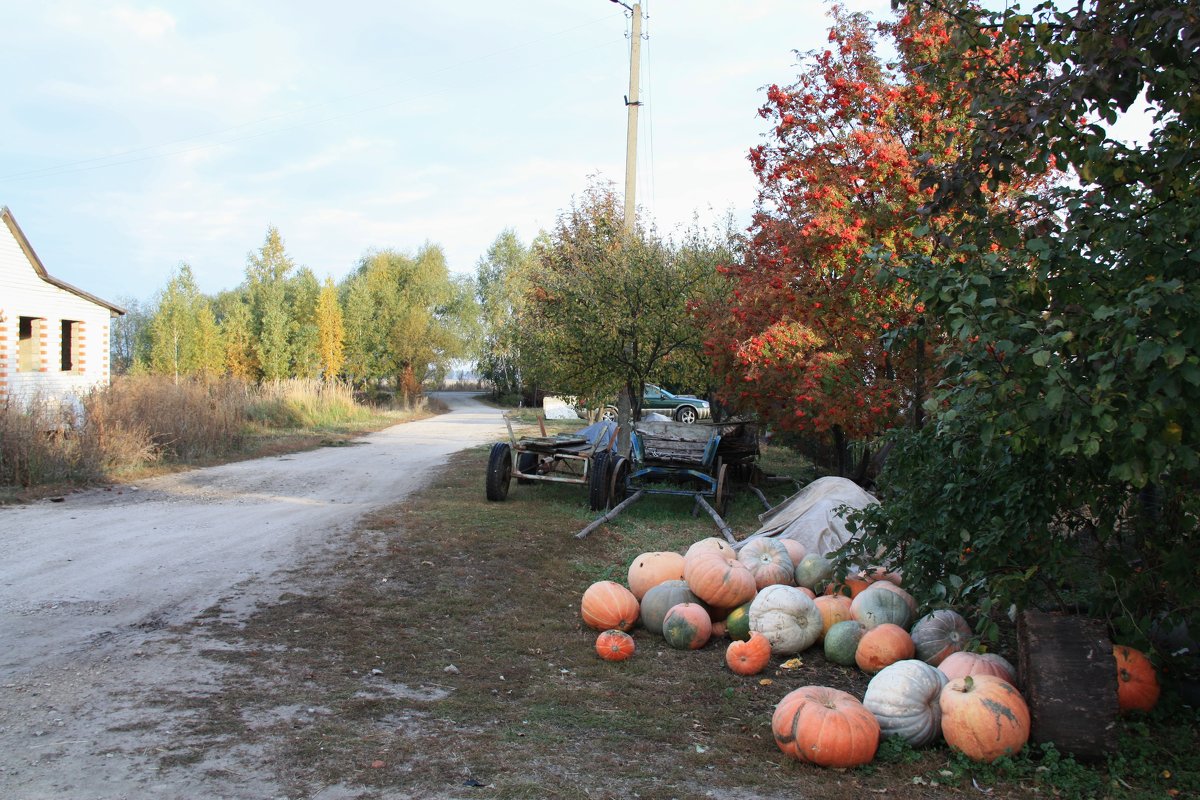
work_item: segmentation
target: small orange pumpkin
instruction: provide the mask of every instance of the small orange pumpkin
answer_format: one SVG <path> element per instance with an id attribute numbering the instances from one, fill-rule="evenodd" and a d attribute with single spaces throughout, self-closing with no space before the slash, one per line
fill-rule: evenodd
<path id="1" fill-rule="evenodd" d="M 1116 645 L 1113 650 L 1117 665 L 1118 687 L 1118 704 L 1121 711 L 1151 711 L 1157 703 L 1161 691 L 1156 671 L 1153 665 L 1143 652 L 1136 649 L 1121 645 Z"/>
<path id="2" fill-rule="evenodd" d="M 942 712 L 942 731 L 947 744 L 959 750 L 973 760 L 990 763 L 1002 756 L 1013 756 L 1022 749 L 1029 737 L 1031 720 L 1027 705 L 1018 691 L 1008 682 L 998 677 L 989 675 L 970 675 L 950 681 L 943 689 L 939 697 L 939 705 Z"/>
<path id="3" fill-rule="evenodd" d="M 776 744 L 785 754 L 801 761 L 827 767 L 844 768 L 862 765 L 872 761 L 878 748 L 881 730 L 876 718 L 853 696 L 843 691 L 827 687 L 807 686 L 791 691 L 778 703 L 772 718 L 772 731 Z"/>
<path id="4" fill-rule="evenodd" d="M 909 634 L 901 627 L 892 623 L 883 623 L 868 631 L 862 636 L 855 654 L 855 661 L 859 668 L 871 674 L 877 673 L 885 667 L 898 661 L 912 658 L 915 654 L 915 646 Z"/>
<path id="5" fill-rule="evenodd" d="M 639 604 L 637 599 L 628 589 L 613 581 L 601 581 L 593 584 L 585 591 L 581 603 L 581 613 L 585 624 L 594 629 L 602 631 L 614 628 L 623 631 L 631 630 L 639 618 Z"/>
<path id="6" fill-rule="evenodd" d="M 667 551 L 663 552 L 649 552 L 640 554 L 631 563 L 628 570 L 628 586 L 636 598 L 641 601 L 648 590 L 668 580 L 682 580 L 684 572 L 684 556 L 678 553 Z"/>
<path id="7" fill-rule="evenodd" d="M 595 649 L 600 658 L 607 661 L 625 661 L 635 653 L 636 647 L 635 639 L 626 632 L 615 629 L 611 629 L 600 633 L 596 640 Z"/>
<path id="8" fill-rule="evenodd" d="M 748 676 L 757 674 L 766 668 L 770 660 L 771 652 L 771 645 L 766 636 L 756 631 L 752 631 L 748 640 L 744 641 L 734 640 L 727 648 L 725 658 L 728 667 L 735 673 L 739 675 Z"/>

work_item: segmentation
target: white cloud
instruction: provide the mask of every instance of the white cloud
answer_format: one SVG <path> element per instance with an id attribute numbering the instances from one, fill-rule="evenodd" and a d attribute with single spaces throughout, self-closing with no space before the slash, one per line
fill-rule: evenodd
<path id="1" fill-rule="evenodd" d="M 175 29 L 176 21 L 172 15 L 160 8 L 135 9 L 127 6 L 123 6 L 111 10 L 111 17 L 119 29 L 144 39 L 158 39 Z"/>

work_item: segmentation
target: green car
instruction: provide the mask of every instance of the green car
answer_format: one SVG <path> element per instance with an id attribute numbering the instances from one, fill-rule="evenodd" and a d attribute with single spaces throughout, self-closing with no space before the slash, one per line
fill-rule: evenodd
<path id="1" fill-rule="evenodd" d="M 679 422 L 690 424 L 710 416 L 709 402 L 690 395 L 679 395 L 673 394 L 655 385 L 646 383 L 642 400 L 642 412 L 655 412 L 664 414 Z M 616 421 L 618 411 L 615 405 L 608 405 L 601 416 L 605 419 Z"/>

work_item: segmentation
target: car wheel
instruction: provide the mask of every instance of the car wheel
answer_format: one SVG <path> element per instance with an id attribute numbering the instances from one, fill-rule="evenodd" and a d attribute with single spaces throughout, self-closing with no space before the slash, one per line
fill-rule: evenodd
<path id="1" fill-rule="evenodd" d="M 689 424 L 695 423 L 698 417 L 696 410 L 690 406 L 683 406 L 676 411 L 676 420 L 682 423 Z"/>
<path id="2" fill-rule="evenodd" d="M 612 422 L 616 422 L 618 418 L 618 410 L 616 407 L 608 406 L 602 411 L 601 418 L 604 420 Z"/>
<path id="3" fill-rule="evenodd" d="M 495 443 L 490 452 L 486 478 L 486 496 L 489 501 L 504 501 L 507 496 L 512 474 L 511 448 L 506 442 Z"/>

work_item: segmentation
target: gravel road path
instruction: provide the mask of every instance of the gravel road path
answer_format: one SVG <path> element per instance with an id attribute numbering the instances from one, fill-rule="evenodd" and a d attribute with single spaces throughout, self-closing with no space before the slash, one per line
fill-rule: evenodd
<path id="1" fill-rule="evenodd" d="M 152 735 L 162 736 L 162 724 L 144 720 L 155 692 L 190 682 L 211 683 L 213 666 L 193 657 L 188 647 L 163 632 L 196 622 L 214 604 L 234 615 L 287 592 L 289 571 L 306 561 L 330 557 L 365 514 L 396 503 L 418 488 L 453 452 L 503 436 L 501 413 L 466 395 L 446 393 L 449 414 L 390 428 L 341 446 L 196 470 L 125 486 L 68 495 L 65 500 L 0 509 L 0 798 L 94 798 L 234 796 L 194 775 L 181 785 L 177 773 L 166 779 L 151 767 Z M 243 780 L 236 796 L 275 797 L 274 788 Z"/>

